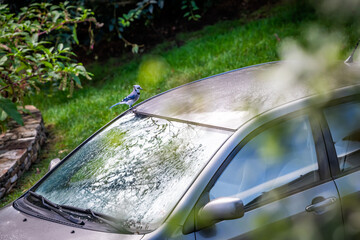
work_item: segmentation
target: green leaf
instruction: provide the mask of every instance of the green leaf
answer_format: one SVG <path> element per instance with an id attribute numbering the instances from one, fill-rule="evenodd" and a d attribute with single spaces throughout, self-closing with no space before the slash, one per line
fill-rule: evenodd
<path id="1" fill-rule="evenodd" d="M 58 46 L 58 51 L 61 51 L 63 48 L 63 44 L 61 42 Z"/>
<path id="2" fill-rule="evenodd" d="M 7 60 L 7 56 L 5 54 L 0 60 L 0 66 L 4 65 Z"/>
<path id="3" fill-rule="evenodd" d="M 69 61 L 71 60 L 71 58 L 64 56 L 58 55 L 57 58 L 60 59 L 66 60 Z"/>
<path id="4" fill-rule="evenodd" d="M 1 110 L 0 111 L 0 121 L 4 121 L 8 116 L 8 115 L 5 111 Z"/>
<path id="5" fill-rule="evenodd" d="M 65 67 L 64 63 L 63 63 L 59 61 L 58 63 L 57 61 L 57 65 L 62 69 L 66 68 Z"/>
<path id="6" fill-rule="evenodd" d="M 77 29 L 77 25 L 76 22 L 73 28 L 73 33 L 72 34 L 73 38 L 76 43 L 76 44 L 80 44 L 79 43 L 77 36 L 76 27 Z"/>
<path id="7" fill-rule="evenodd" d="M 41 63 L 45 65 L 47 67 L 51 69 L 53 69 L 53 65 L 50 63 L 46 61 L 41 61 Z"/>
<path id="8" fill-rule="evenodd" d="M 86 72 L 86 70 L 84 66 L 83 65 L 79 65 L 74 68 L 83 72 Z"/>
<path id="9" fill-rule="evenodd" d="M 197 7 L 195 1 L 191 1 L 192 8 L 195 9 Z"/>
<path id="10" fill-rule="evenodd" d="M 52 13 L 54 16 L 52 22 L 55 23 L 58 19 L 60 17 L 60 13 L 57 11 L 53 11 Z"/>
<path id="11" fill-rule="evenodd" d="M 54 5 L 50 7 L 50 11 L 52 11 L 60 8 L 59 7 L 59 6 Z"/>
<path id="12" fill-rule="evenodd" d="M 8 114 L 8 116 L 14 119 L 18 124 L 23 125 L 23 120 L 21 115 L 17 110 L 17 108 L 15 104 L 8 99 L 0 97 L 0 108 Z"/>
<path id="13" fill-rule="evenodd" d="M 38 34 L 33 34 L 31 38 L 31 42 L 33 46 L 37 46 L 38 40 Z"/>
<path id="14" fill-rule="evenodd" d="M 80 86 L 81 86 L 81 82 L 79 77 L 74 74 L 71 74 L 71 75 L 73 79 L 76 83 L 77 84 Z"/>

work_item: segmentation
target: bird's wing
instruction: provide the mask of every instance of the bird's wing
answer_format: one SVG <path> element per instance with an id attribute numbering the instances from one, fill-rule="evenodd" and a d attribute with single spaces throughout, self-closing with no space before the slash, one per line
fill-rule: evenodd
<path id="1" fill-rule="evenodd" d="M 109 109 L 113 108 L 115 106 L 122 104 L 127 104 L 123 102 L 119 102 L 115 104 L 110 107 Z"/>
<path id="2" fill-rule="evenodd" d="M 132 92 L 126 97 L 122 100 L 122 102 L 131 100 L 135 100 L 138 96 L 138 94 L 134 91 Z"/>

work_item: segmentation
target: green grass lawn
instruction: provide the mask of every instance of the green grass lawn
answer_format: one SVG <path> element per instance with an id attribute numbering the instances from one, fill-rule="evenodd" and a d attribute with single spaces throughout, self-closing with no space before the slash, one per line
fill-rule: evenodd
<path id="1" fill-rule="evenodd" d="M 315 19 L 314 13 L 310 10 L 305 10 L 299 7 L 286 5 L 280 5 L 269 9 L 265 8 L 245 18 L 231 21 L 224 21 L 195 32 L 182 33 L 177 36 L 175 41 L 168 41 L 160 44 L 147 53 L 135 56 L 131 60 L 121 59 L 110 59 L 106 62 L 94 63 L 86 68 L 95 75 L 93 81 L 84 83 L 84 87 L 74 92 L 73 96 L 69 99 L 66 92 L 57 92 L 51 95 L 42 94 L 29 98 L 25 104 L 33 104 L 42 111 L 45 123 L 50 131 L 50 140 L 40 156 L 42 160 L 30 168 L 10 194 L 0 201 L 0 207 L 17 198 L 40 179 L 46 172 L 50 160 L 57 157 L 62 158 L 94 132 L 119 114 L 127 109 L 127 105 L 121 105 L 109 110 L 110 106 L 119 101 L 132 91 L 132 85 L 139 84 L 147 91 L 142 91 L 141 101 L 169 89 L 195 80 L 226 71 L 254 64 L 278 60 L 277 50 L 279 42 L 275 34 L 282 40 L 288 37 L 301 37 L 302 31 L 307 24 Z M 264 18 L 258 18 L 259 15 L 268 17 Z"/>

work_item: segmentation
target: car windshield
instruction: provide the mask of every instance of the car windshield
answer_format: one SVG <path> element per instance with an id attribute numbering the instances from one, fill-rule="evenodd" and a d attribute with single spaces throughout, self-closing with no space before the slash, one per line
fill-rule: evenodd
<path id="1" fill-rule="evenodd" d="M 88 208 L 94 211 L 115 217 L 121 224 L 134 232 L 152 230 L 156 229 L 166 218 L 188 188 L 216 151 L 233 132 L 209 127 L 205 127 L 129 113 L 115 121 L 81 147 L 39 185 L 34 191 L 55 203 L 82 208 Z"/>

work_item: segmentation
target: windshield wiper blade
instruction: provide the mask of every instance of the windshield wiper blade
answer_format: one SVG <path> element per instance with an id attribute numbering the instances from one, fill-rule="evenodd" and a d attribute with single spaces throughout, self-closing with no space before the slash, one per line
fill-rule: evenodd
<path id="1" fill-rule="evenodd" d="M 50 209 L 54 212 L 58 214 L 67 220 L 73 223 L 80 225 L 84 225 L 86 223 L 85 222 L 79 219 L 75 218 L 63 210 L 67 210 L 73 212 L 85 214 L 94 218 L 110 226 L 119 232 L 126 234 L 130 234 L 134 233 L 130 231 L 118 223 L 114 220 L 109 220 L 113 217 L 107 216 L 110 219 L 105 219 L 107 218 L 101 216 L 90 209 L 83 209 L 71 206 L 63 205 L 56 204 L 49 200 L 44 197 L 43 196 L 29 190 L 29 194 L 34 197 L 40 200 L 44 206 Z"/>
<path id="2" fill-rule="evenodd" d="M 125 234 L 130 234 L 134 233 L 128 230 L 123 226 L 118 223 L 115 219 L 113 220 L 109 220 L 112 219 L 113 219 L 113 217 L 102 214 L 104 216 L 100 216 L 100 214 L 96 213 L 93 210 L 89 209 L 84 209 L 71 206 L 64 205 L 63 208 L 65 208 L 71 211 L 86 214 L 112 227 L 118 231 Z"/>
<path id="3" fill-rule="evenodd" d="M 54 203 L 44 197 L 43 196 L 31 191 L 27 192 L 32 196 L 40 200 L 41 200 L 42 205 L 46 207 L 52 211 L 56 213 L 65 219 L 75 224 L 80 225 L 84 225 L 85 223 L 85 222 L 72 216 L 69 214 L 63 211 L 62 206 Z"/>

